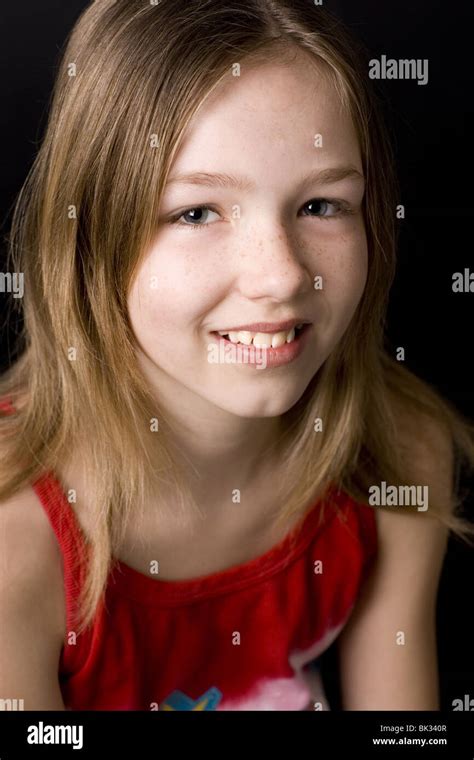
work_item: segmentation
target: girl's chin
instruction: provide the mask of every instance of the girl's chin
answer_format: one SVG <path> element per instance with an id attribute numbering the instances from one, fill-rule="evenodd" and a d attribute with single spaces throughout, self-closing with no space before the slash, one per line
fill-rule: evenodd
<path id="1" fill-rule="evenodd" d="M 231 382 L 226 387 L 226 393 L 223 398 L 222 392 L 215 396 L 207 396 L 207 400 L 216 406 L 239 417 L 253 419 L 278 417 L 287 412 L 298 402 L 304 391 L 304 387 L 289 392 L 288 386 L 280 395 L 256 392 L 250 388 L 246 391 L 237 381 L 234 386 Z"/>

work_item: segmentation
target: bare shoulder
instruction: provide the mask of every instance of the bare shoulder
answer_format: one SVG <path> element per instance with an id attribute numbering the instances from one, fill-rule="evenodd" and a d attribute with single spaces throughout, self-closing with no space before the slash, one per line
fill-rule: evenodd
<path id="1" fill-rule="evenodd" d="M 58 661 L 66 629 L 62 563 L 59 546 L 49 520 L 32 488 L 25 488 L 0 504 L 0 698 L 25 698 L 25 709 L 61 709 L 62 705 L 57 682 Z"/>
<path id="2" fill-rule="evenodd" d="M 453 482 L 454 450 L 450 434 L 437 420 L 420 413 L 416 414 L 398 404 L 397 413 L 399 439 L 397 443 L 403 458 L 407 485 L 415 484 L 427 488 L 428 498 L 428 510 L 409 513 L 400 506 L 391 511 L 377 508 L 376 515 L 379 549 L 378 572 L 393 575 L 391 584 L 399 584 L 401 592 L 405 583 L 410 583 L 411 597 L 418 604 L 422 599 L 433 603 L 447 544 L 448 530 L 430 511 L 430 505 L 436 504 L 438 509 L 447 514 L 453 510 Z"/>
<path id="3" fill-rule="evenodd" d="M 410 512 L 400 506 L 390 510 L 375 506 L 378 541 L 378 551 L 376 560 L 351 617 L 340 638 L 339 646 L 344 709 L 438 709 L 439 701 L 437 677 L 435 618 L 438 585 L 447 545 L 448 529 L 437 519 L 433 518 L 430 510 Z M 429 489 L 429 504 L 434 498 L 441 509 L 451 510 L 453 453 L 450 437 L 437 422 L 420 415 L 411 415 L 401 408 L 397 417 L 399 438 L 397 444 L 403 453 L 407 484 L 427 485 Z"/>
<path id="4" fill-rule="evenodd" d="M 32 602 L 35 609 L 43 607 L 48 611 L 50 624 L 60 638 L 65 629 L 64 620 L 64 603 L 62 559 L 58 543 L 52 527 L 46 514 L 32 488 L 27 487 L 0 504 L 0 580 L 3 602 L 7 599 L 26 610 Z"/>

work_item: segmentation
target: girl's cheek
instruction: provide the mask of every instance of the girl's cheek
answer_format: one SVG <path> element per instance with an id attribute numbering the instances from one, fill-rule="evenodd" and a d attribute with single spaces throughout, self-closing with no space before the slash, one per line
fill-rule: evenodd
<path id="1" fill-rule="evenodd" d="M 145 261 L 138 278 L 138 304 L 149 312 L 167 317 L 177 314 L 182 316 L 211 308 L 228 296 L 238 272 L 240 258 L 227 243 L 208 242 L 199 236 L 207 233 L 196 232 L 187 234 L 192 239 L 174 246 L 170 240 L 162 240 Z M 362 290 L 366 280 L 367 270 L 367 244 L 364 226 L 362 222 L 340 233 L 322 228 L 318 230 L 317 245 L 309 238 L 301 239 L 302 265 L 313 270 L 311 275 L 321 275 L 326 282 L 329 294 L 339 290 L 339 294 Z M 198 240 L 194 241 L 192 235 L 198 236 Z"/>
<path id="2" fill-rule="evenodd" d="M 350 235 L 339 235 L 328 240 L 320 247 L 313 261 L 315 273 L 321 275 L 328 287 L 340 290 L 358 290 L 364 286 L 367 276 L 368 255 L 366 237 L 362 230 L 362 234 Z"/>
<path id="3" fill-rule="evenodd" d="M 178 260 L 176 256 L 166 256 L 164 251 L 158 262 L 156 258 L 146 262 L 138 276 L 129 298 L 129 310 L 133 320 L 144 329 L 149 325 L 153 325 L 154 330 L 164 330 L 169 332 L 179 324 L 183 325 L 194 322 L 200 314 L 205 313 L 226 297 L 230 286 L 228 280 L 224 275 L 221 267 L 213 267 L 208 260 L 189 255 Z"/>

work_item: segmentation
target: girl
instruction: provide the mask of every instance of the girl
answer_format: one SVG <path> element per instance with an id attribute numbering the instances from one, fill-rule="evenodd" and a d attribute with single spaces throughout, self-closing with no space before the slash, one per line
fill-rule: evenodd
<path id="1" fill-rule="evenodd" d="M 307 0 L 203 0 L 191 4 L 182 0 L 97 0 L 80 17 L 64 52 L 44 141 L 17 204 L 11 237 L 13 270 L 25 274 L 24 353 L 2 379 L 1 459 L 0 698 L 24 700 L 25 709 L 256 710 L 329 709 L 318 667 L 321 654 L 338 637 L 343 709 L 437 709 L 438 697 L 434 616 L 437 587 L 449 528 L 467 537 L 469 529 L 457 512 L 461 501 L 452 486 L 454 451 L 468 464 L 474 463 L 474 431 L 444 400 L 384 351 L 383 324 L 389 290 L 394 275 L 396 184 L 386 133 L 368 85 L 367 68 L 354 43 L 333 17 Z"/>

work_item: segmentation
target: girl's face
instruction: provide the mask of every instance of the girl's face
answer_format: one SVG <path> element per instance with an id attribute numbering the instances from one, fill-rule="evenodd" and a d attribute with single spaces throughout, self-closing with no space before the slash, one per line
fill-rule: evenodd
<path id="1" fill-rule="evenodd" d="M 243 61 L 240 76 L 232 77 L 209 97 L 192 121 L 172 167 L 161 205 L 156 234 L 129 292 L 129 316 L 138 343 L 139 361 L 157 394 L 168 405 L 173 398 L 182 410 L 224 410 L 244 418 L 273 417 L 284 413 L 295 404 L 344 333 L 361 298 L 367 277 L 367 245 L 362 210 L 364 178 L 357 138 L 350 118 L 343 113 L 335 90 L 300 53 L 292 64 L 268 63 L 247 69 Z M 291 341 L 290 326 L 309 322 Z M 273 343 L 274 348 L 255 348 Z M 219 332 L 231 333 L 226 339 Z"/>

